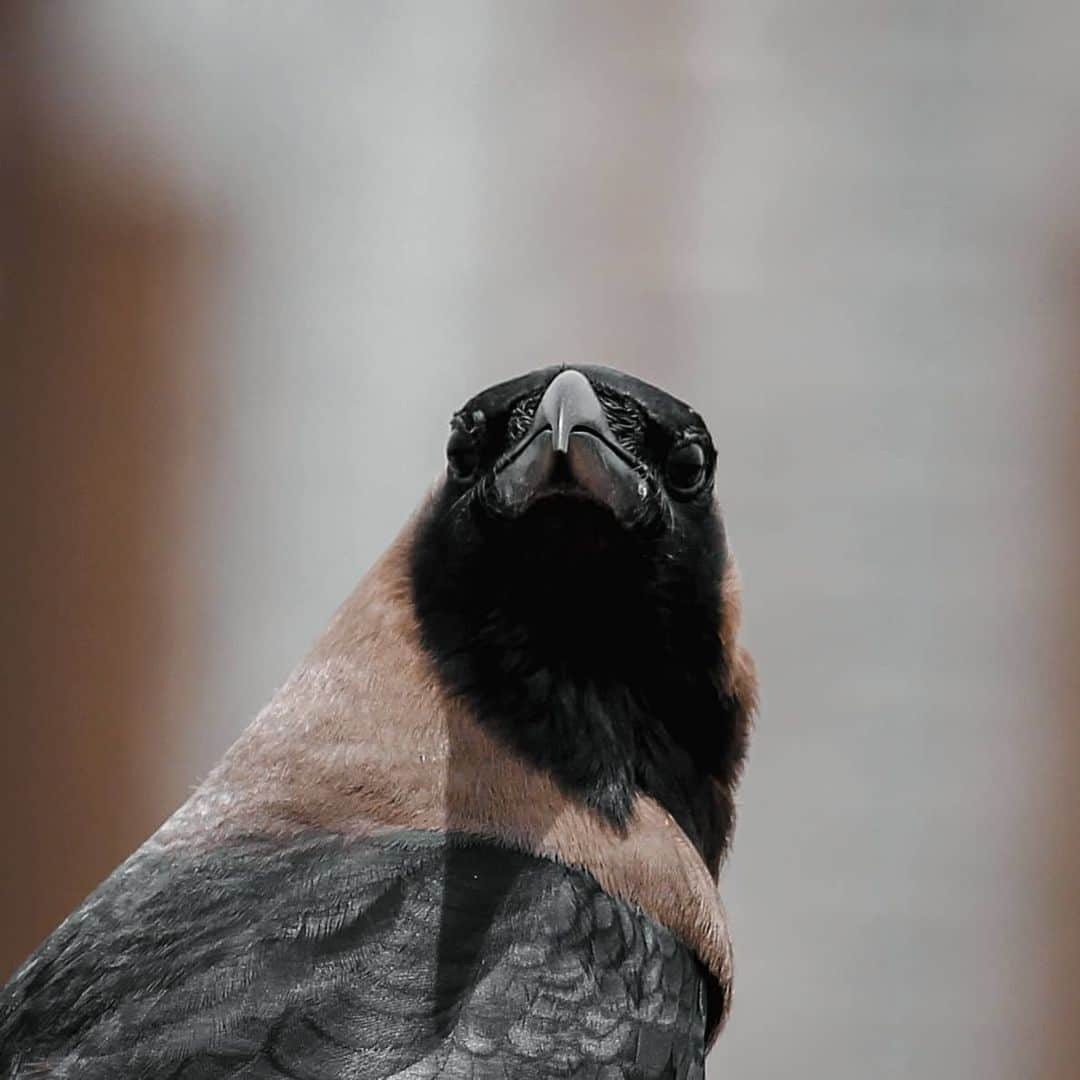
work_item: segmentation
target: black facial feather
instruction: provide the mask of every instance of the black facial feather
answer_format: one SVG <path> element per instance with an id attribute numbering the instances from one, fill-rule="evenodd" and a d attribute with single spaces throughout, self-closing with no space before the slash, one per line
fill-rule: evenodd
<path id="1" fill-rule="evenodd" d="M 711 865 L 722 855 L 732 828 L 732 789 L 744 748 L 737 704 L 722 691 L 727 676 L 719 634 L 726 544 L 711 492 L 715 453 L 705 425 L 688 407 L 646 384 L 606 369 L 582 368 L 603 408 L 608 425 L 649 490 L 642 513 L 630 522 L 619 522 L 608 508 L 569 489 L 537 500 L 518 516 L 501 513 L 492 494 L 495 470 L 528 432 L 541 397 L 560 369 L 551 368 L 494 388 L 471 400 L 454 419 L 455 434 L 470 417 L 479 467 L 471 481 L 458 481 L 452 469 L 419 528 L 413 554 L 414 597 L 424 641 L 450 691 L 466 697 L 481 722 L 617 826 L 625 824 L 638 790 L 656 798 L 678 821 Z M 664 485 L 669 453 L 690 441 L 702 447 L 703 482 L 689 493 Z"/>
<path id="2" fill-rule="evenodd" d="M 640 457 L 645 450 L 645 442 L 647 431 L 647 417 L 644 411 L 632 398 L 614 391 L 603 384 L 599 382 L 596 387 L 597 395 L 604 408 L 609 425 L 621 444 L 632 453 Z"/>

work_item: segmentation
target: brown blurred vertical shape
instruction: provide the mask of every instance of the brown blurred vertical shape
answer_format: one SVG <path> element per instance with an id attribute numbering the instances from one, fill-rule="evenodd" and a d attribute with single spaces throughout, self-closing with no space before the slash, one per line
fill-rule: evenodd
<path id="1" fill-rule="evenodd" d="M 183 352 L 198 254 L 194 231 L 162 191 L 90 144 L 76 154 L 50 133 L 44 108 L 35 95 L 45 73 L 35 69 L 32 6 L 6 5 L 0 18 L 5 59 L 2 171 L 3 480 L 4 511 L 2 537 L 4 708 L 0 753 L 0 974 L 1 980 L 69 910 L 153 828 L 167 808 L 152 762 L 155 742 L 167 748 L 162 677 L 178 652 L 177 630 L 185 625 L 179 546 L 180 469 L 193 404 L 191 378 Z"/>
<path id="2" fill-rule="evenodd" d="M 1047 924 L 1041 943 L 1048 951 L 1040 966 L 1048 975 L 1047 1037 L 1042 1041 L 1043 1063 L 1039 1075 L 1058 1080 L 1072 1080 L 1080 1071 L 1080 770 L 1080 248 L 1074 248 L 1064 279 L 1066 288 L 1060 308 L 1068 319 L 1049 391 L 1062 396 L 1047 406 L 1057 466 L 1052 477 L 1057 500 L 1049 525 L 1062 531 L 1050 548 L 1058 564 L 1043 569 L 1051 585 L 1052 652 L 1049 657 L 1055 743 L 1047 749 L 1048 782 L 1039 801 L 1045 826 L 1040 863 Z"/>

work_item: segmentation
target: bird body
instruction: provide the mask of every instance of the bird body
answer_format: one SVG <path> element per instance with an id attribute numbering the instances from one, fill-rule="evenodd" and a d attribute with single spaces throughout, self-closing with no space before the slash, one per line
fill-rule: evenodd
<path id="1" fill-rule="evenodd" d="M 597 432 L 598 374 L 562 381 L 546 428 L 545 401 L 561 373 L 547 370 L 468 413 L 505 426 L 491 466 L 463 489 L 451 473 L 336 615 L 309 655 L 183 807 L 42 944 L 0 994 L 0 1076 L 229 1078 L 233 1077 L 702 1076 L 705 1050 L 726 1015 L 731 974 L 730 944 L 715 879 L 730 832 L 730 799 L 755 690 L 750 660 L 737 646 L 737 578 L 727 556 L 704 568 L 716 578 L 709 633 L 716 657 L 706 674 L 671 681 L 664 662 L 629 691 L 607 619 L 598 616 L 592 647 L 579 627 L 570 632 L 572 656 L 549 652 L 551 619 L 562 619 L 549 577 L 574 551 L 529 518 L 534 493 L 582 433 Z M 526 508 L 498 523 L 527 530 L 510 543 L 468 523 L 508 467 L 506 449 L 543 436 L 563 446 L 524 464 L 534 472 L 505 486 Z M 716 715 L 692 718 L 707 729 L 727 709 L 718 762 L 695 762 L 675 719 L 653 734 L 651 703 L 665 685 L 677 710 L 711 697 Z M 605 444 L 583 447 L 568 513 L 609 511 Z M 523 598 L 498 564 L 515 550 L 532 585 Z M 519 733 L 548 720 L 578 723 L 586 748 L 570 729 Z M 524 401 L 530 431 L 512 431 L 507 418 Z M 596 727 L 611 750 L 600 755 L 585 733 Z M 485 672 L 492 655 L 508 666 L 502 680 Z M 627 525 L 603 521 L 617 549 Z M 533 616 L 536 587 L 555 605 Z M 653 775 L 671 757 L 678 783 Z M 501 652 L 480 625 L 504 635 Z M 617 476 L 625 507 L 636 497 Z M 609 602 L 585 591 L 571 601 Z M 557 515 L 564 499 L 541 499 Z M 596 437 L 614 441 L 614 423 Z M 465 601 L 454 590 L 476 586 Z"/>

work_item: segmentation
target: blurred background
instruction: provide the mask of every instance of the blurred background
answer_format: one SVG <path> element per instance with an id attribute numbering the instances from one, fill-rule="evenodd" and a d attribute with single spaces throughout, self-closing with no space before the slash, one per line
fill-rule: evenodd
<path id="1" fill-rule="evenodd" d="M 734 1015 L 710 1062 L 714 1078 L 1070 1077 L 1080 1059 L 1080 797 L 1080 667 L 1080 8 L 1067 0 L 597 2 L 97 3 L 3 5 L 0 331 L 3 335 L 3 717 L 0 752 L 0 978 L 175 807 L 265 701 L 410 512 L 440 467 L 449 413 L 481 386 L 545 363 L 599 362 L 622 367 L 691 401 L 709 420 L 720 450 L 719 488 L 745 581 L 746 635 L 762 670 L 763 704 L 741 797 L 740 827 L 723 883 L 738 956 Z"/>

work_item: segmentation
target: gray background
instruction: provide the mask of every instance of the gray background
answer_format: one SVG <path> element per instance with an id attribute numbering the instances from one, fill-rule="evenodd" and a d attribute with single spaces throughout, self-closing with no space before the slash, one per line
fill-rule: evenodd
<path id="1" fill-rule="evenodd" d="M 176 804 L 258 709 L 418 501 L 439 467 L 449 413 L 480 386 L 544 363 L 598 362 L 623 367 L 691 401 L 708 419 L 720 450 L 719 489 L 745 582 L 746 636 L 762 671 L 763 704 L 742 793 L 735 851 L 722 880 L 737 950 L 735 1013 L 710 1063 L 714 1077 L 1071 1077 L 1061 964 L 1076 959 L 1068 865 L 1075 865 L 1071 652 L 1061 645 L 1072 607 L 1076 319 L 1080 9 L 1069 2 L 766 0 L 696 3 L 503 3 L 108 3 L 50 5 L 24 40 L 27 77 L 42 138 L 146 220 L 182 221 L 198 252 L 175 361 L 182 419 L 158 523 L 138 547 L 162 563 L 163 598 L 141 629 L 163 641 L 147 708 L 156 717 L 132 759 L 145 791 L 126 828 L 143 836 Z"/>

